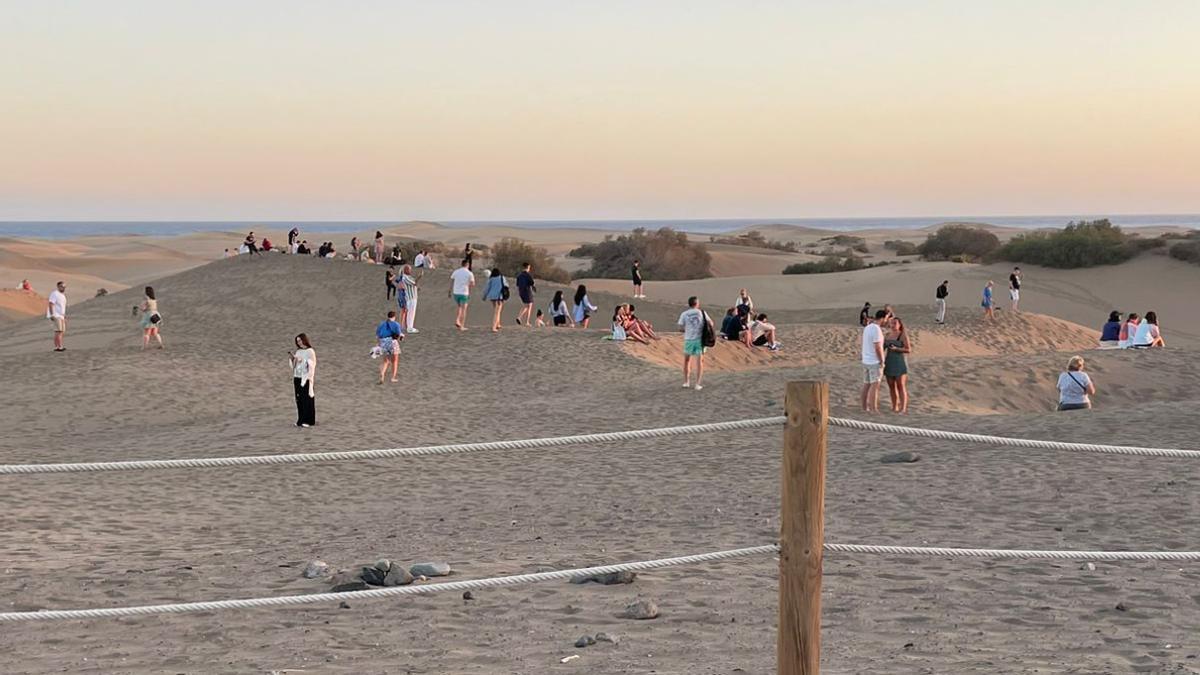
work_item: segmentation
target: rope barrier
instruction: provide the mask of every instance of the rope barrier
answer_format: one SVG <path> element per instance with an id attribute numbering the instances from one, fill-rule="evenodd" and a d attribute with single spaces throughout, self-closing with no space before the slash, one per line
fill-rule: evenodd
<path id="1" fill-rule="evenodd" d="M 292 464 L 341 460 L 363 460 L 432 455 L 444 455 L 484 451 L 529 449 L 666 437 L 682 435 L 773 427 L 781 425 L 785 417 L 774 417 L 715 423 L 546 438 L 444 445 L 420 447 L 330 452 L 161 460 L 142 460 L 76 463 L 0 465 L 0 474 L 29 474 L 142 470 L 188 468 L 210 468 L 236 466 Z"/>
<path id="2" fill-rule="evenodd" d="M 467 453 L 484 451 L 530 449 L 667 437 L 681 435 L 775 427 L 784 423 L 785 417 L 779 416 L 725 422 L 545 438 L 415 447 L 348 451 L 160 460 L 134 460 L 102 462 L 0 465 L 0 475 L 118 471 L 292 464 L 346 460 L 364 460 Z M 829 426 L 881 433 L 888 433 L 944 440 L 1004 446 L 1112 454 L 1200 459 L 1200 450 L 1186 450 L 1057 442 L 962 433 L 885 424 L 843 418 L 829 417 Z"/>
<path id="3" fill-rule="evenodd" d="M 643 561 L 470 580 L 381 588 L 358 591 L 169 604 L 70 610 L 54 610 L 0 613 L 0 623 L 65 620 L 115 618 L 164 614 L 181 614 L 233 609 L 247 609 L 315 604 L 335 601 L 366 600 L 408 595 L 416 595 L 484 589 L 627 571 L 639 571 L 774 553 L 780 552 L 777 543 L 759 546 Z M 1200 551 L 1092 551 L 976 549 L 826 543 L 824 550 L 834 553 L 1002 559 L 1039 559 L 1083 561 L 1156 561 L 1189 562 L 1200 561 Z"/>
<path id="4" fill-rule="evenodd" d="M 1014 447 L 1112 454 L 1200 459 L 1200 451 L 1192 450 L 1153 448 L 1058 442 L 1002 437 L 935 430 L 830 417 L 828 421 L 831 426 L 865 431 L 913 436 L 925 438 Z"/>

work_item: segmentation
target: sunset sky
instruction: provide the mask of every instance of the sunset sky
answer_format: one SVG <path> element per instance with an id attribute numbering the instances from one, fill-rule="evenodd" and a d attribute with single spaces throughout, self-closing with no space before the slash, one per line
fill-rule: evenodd
<path id="1" fill-rule="evenodd" d="M 0 220 L 69 219 L 400 219 L 691 218 L 1200 212 L 1200 2 L 1006 1 L 648 1 L 246 2 L 6 0 L 0 8 Z"/>

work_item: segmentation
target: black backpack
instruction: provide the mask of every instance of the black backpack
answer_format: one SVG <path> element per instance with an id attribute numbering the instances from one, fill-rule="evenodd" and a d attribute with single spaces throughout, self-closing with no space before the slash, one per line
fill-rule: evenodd
<path id="1" fill-rule="evenodd" d="M 714 328 L 712 323 L 706 312 L 702 312 L 703 321 L 702 326 L 701 342 L 703 347 L 710 348 L 715 347 L 716 339 Z"/>

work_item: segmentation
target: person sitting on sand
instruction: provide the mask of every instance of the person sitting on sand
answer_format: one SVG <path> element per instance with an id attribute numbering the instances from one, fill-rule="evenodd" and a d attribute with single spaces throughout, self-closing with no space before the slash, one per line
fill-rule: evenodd
<path id="1" fill-rule="evenodd" d="M 32 292 L 32 287 L 30 283 L 27 279 L 23 279 L 19 287 L 20 290 L 28 292 Z M 225 250 L 228 251 L 228 249 Z"/>
<path id="2" fill-rule="evenodd" d="M 614 310 L 611 323 L 611 339 L 615 341 L 625 341 L 628 337 L 624 327 L 624 322 L 623 305 L 617 305 Z"/>
<path id="3" fill-rule="evenodd" d="M 1103 326 L 1100 338 L 1100 346 L 1106 348 L 1115 348 L 1119 346 L 1121 330 L 1122 326 L 1119 311 L 1111 311 L 1107 322 Z"/>
<path id="4" fill-rule="evenodd" d="M 743 317 L 738 307 L 730 307 L 727 312 L 722 322 L 720 333 L 725 340 L 733 342 L 742 342 L 748 346 L 750 342 L 747 327 Z"/>
<path id="5" fill-rule="evenodd" d="M 627 339 L 646 344 L 648 344 L 651 338 L 644 334 L 640 327 L 639 323 L 633 318 L 628 304 L 622 304 L 618 306 L 614 316 L 614 323 L 619 323 L 627 338 Z"/>
<path id="6" fill-rule="evenodd" d="M 552 318 L 552 323 L 555 327 L 567 325 L 569 320 L 573 327 L 574 323 L 564 299 L 562 290 L 557 290 L 551 301 L 549 307 L 550 314 Z"/>
<path id="7" fill-rule="evenodd" d="M 1129 313 L 1125 321 L 1122 323 L 1119 335 L 1119 347 L 1123 349 L 1131 347 L 1139 325 L 1140 319 L 1138 313 Z"/>
<path id="8" fill-rule="evenodd" d="M 251 256 L 258 254 L 259 250 L 256 243 L 256 239 L 252 231 L 245 237 L 243 245 Z"/>
<path id="9" fill-rule="evenodd" d="M 273 246 L 270 240 L 264 237 L 261 248 L 261 252 L 269 252 L 273 250 Z"/>
<path id="10" fill-rule="evenodd" d="M 585 285 L 580 284 L 577 288 L 574 297 L 574 304 L 573 317 L 575 325 L 587 329 L 592 312 L 595 312 L 598 308 L 592 304 L 588 296 L 587 289 Z"/>
<path id="11" fill-rule="evenodd" d="M 890 320 L 888 332 L 884 336 L 885 357 L 883 373 L 888 383 L 892 411 L 901 414 L 907 414 L 908 403 L 907 380 L 907 356 L 911 351 L 911 344 L 909 336 L 903 323 L 900 318 L 893 316 Z"/>
<path id="12" fill-rule="evenodd" d="M 635 306 L 630 303 L 627 307 L 627 314 L 628 318 L 632 323 L 636 324 L 638 332 L 651 340 L 656 340 L 660 339 L 655 332 L 652 325 L 648 322 L 637 317 L 635 313 Z"/>
<path id="13" fill-rule="evenodd" d="M 758 347 L 766 346 L 771 351 L 777 351 L 780 347 L 776 337 L 776 327 L 767 321 L 768 317 L 766 313 L 761 313 L 756 316 L 754 321 L 749 326 L 751 341 L 751 345 Z"/>
<path id="14" fill-rule="evenodd" d="M 326 242 L 326 251 L 325 258 L 332 259 L 336 258 L 337 253 L 334 244 L 331 242 Z"/>
<path id="15" fill-rule="evenodd" d="M 993 290 L 994 282 L 989 279 L 983 290 L 981 305 L 983 309 L 985 318 L 992 320 L 995 318 L 994 311 L 994 305 Z"/>
<path id="16" fill-rule="evenodd" d="M 353 253 L 357 255 L 360 249 L 361 243 L 357 236 L 353 236 L 350 242 L 350 249 Z"/>
<path id="17" fill-rule="evenodd" d="M 398 382 L 398 365 L 400 350 L 400 341 L 404 336 L 403 329 L 396 319 L 397 315 L 396 311 L 392 310 L 387 313 L 387 318 L 377 327 L 376 334 L 378 344 L 383 356 L 383 361 L 380 368 L 379 384 L 384 384 L 385 378 L 389 365 L 393 368 L 391 382 Z"/>
<path id="18" fill-rule="evenodd" d="M 1161 335 L 1158 324 L 1156 312 L 1150 311 L 1145 314 L 1144 320 L 1138 326 L 1137 332 L 1132 340 L 1132 347 L 1137 349 L 1152 348 L 1160 348 L 1165 347 L 1165 341 Z"/>
<path id="19" fill-rule="evenodd" d="M 744 316 L 749 316 L 754 314 L 754 304 L 752 298 L 750 297 L 746 288 L 741 288 L 735 302 L 734 306 L 737 311 Z"/>
<path id="20" fill-rule="evenodd" d="M 298 255 L 311 255 L 312 251 L 309 246 L 307 240 L 303 240 L 297 245 L 295 253 Z"/>
<path id="21" fill-rule="evenodd" d="M 1096 391 L 1094 384 L 1088 374 L 1084 372 L 1085 364 L 1083 357 L 1076 355 L 1069 360 L 1067 370 L 1060 374 L 1057 385 L 1059 392 L 1059 398 L 1058 411 L 1064 411 L 1086 409 L 1091 409 L 1090 395 L 1094 395 Z"/>

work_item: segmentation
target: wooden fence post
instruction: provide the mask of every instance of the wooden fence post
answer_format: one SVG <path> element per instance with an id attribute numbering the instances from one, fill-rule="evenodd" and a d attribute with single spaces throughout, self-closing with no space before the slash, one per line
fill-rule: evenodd
<path id="1" fill-rule="evenodd" d="M 824 499 L 828 405 L 828 382 L 802 381 L 787 383 L 785 406 L 786 417 L 782 465 L 779 606 L 777 651 L 777 674 L 782 675 L 819 675 L 822 566 L 824 538 Z"/>

